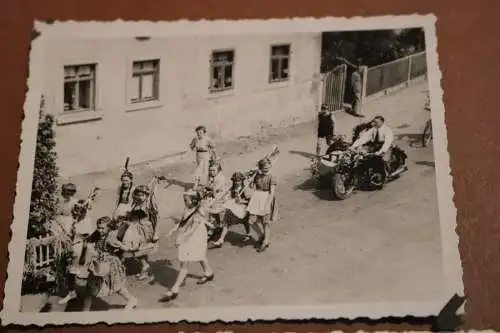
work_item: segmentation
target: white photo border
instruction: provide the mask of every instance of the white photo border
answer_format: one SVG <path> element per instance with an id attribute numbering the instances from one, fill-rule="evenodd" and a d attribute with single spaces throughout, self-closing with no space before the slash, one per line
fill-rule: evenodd
<path id="1" fill-rule="evenodd" d="M 332 17 L 259 20 L 238 20 L 154 22 L 143 21 L 125 22 L 120 20 L 112 22 L 55 22 L 51 24 L 36 21 L 34 29 L 40 34 L 32 41 L 29 63 L 28 91 L 24 107 L 25 117 L 22 124 L 21 143 L 14 210 L 14 220 L 11 226 L 12 236 L 9 246 L 8 276 L 5 286 L 4 306 L 1 313 L 2 324 L 33 325 L 96 324 L 178 322 L 182 321 L 204 323 L 217 321 L 230 322 L 243 322 L 249 320 L 262 320 L 353 319 L 361 317 L 377 319 L 389 316 L 400 317 L 408 316 L 423 317 L 437 315 L 449 299 L 455 294 L 463 295 L 462 269 L 458 246 L 458 237 L 455 231 L 457 214 L 453 201 L 454 193 L 450 168 L 442 91 L 440 83 L 442 77 L 438 64 L 435 14 L 415 15 L 339 18 Z M 121 309 L 100 312 L 36 313 L 20 313 L 21 288 L 27 227 L 33 171 L 33 160 L 35 153 L 43 64 L 45 53 L 45 43 L 48 39 L 65 37 L 82 38 L 88 37 L 99 38 L 142 36 L 210 35 L 284 33 L 384 29 L 400 29 L 410 27 L 424 27 L 427 50 L 428 79 L 431 102 L 439 212 L 441 231 L 446 298 L 442 302 L 420 303 L 369 303 L 330 305 L 290 306 L 256 306 L 212 308 L 137 310 L 126 312 L 126 317 Z"/>

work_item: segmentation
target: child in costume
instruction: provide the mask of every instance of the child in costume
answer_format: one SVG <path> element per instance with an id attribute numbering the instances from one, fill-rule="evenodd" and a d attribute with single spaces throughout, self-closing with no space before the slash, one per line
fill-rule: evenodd
<path id="1" fill-rule="evenodd" d="M 227 178 L 223 175 L 222 168 L 220 161 L 214 161 L 210 162 L 208 182 L 206 187 L 212 199 L 215 199 L 209 210 L 209 217 L 215 227 L 214 233 L 216 230 L 220 231 L 220 236 L 213 244 L 214 247 L 222 247 L 224 239 L 228 231 L 225 216 L 226 211 L 224 204 L 229 198 L 229 194 L 230 184 Z"/>
<path id="2" fill-rule="evenodd" d="M 72 229 L 72 236 L 71 263 L 69 269 L 69 281 L 68 286 L 70 290 L 66 296 L 59 301 L 59 304 L 64 304 L 77 297 L 85 286 L 88 275 L 88 269 L 89 259 L 87 249 L 87 239 L 94 231 L 93 223 L 88 215 L 88 206 L 86 200 L 80 200 L 73 206 L 72 213 L 73 220 Z"/>
<path id="3" fill-rule="evenodd" d="M 180 269 L 178 275 L 174 284 L 159 301 L 162 302 L 167 302 L 177 298 L 181 286 L 187 276 L 188 272 L 187 266 L 189 262 L 196 262 L 201 265 L 203 272 L 203 276 L 197 283 L 201 285 L 214 280 L 214 274 L 208 262 L 207 255 L 207 243 L 208 239 L 207 228 L 207 224 L 209 227 L 207 207 L 203 206 L 201 193 L 193 190 L 190 190 L 184 193 L 185 210 L 182 219 L 168 235 L 176 233 L 176 245 L 178 249 L 178 259 L 180 263 Z"/>
<path id="4" fill-rule="evenodd" d="M 263 234 L 259 240 L 258 252 L 263 252 L 270 246 L 270 227 L 272 222 L 277 220 L 277 209 L 276 190 L 277 184 L 275 179 L 271 173 L 272 164 L 269 158 L 264 158 L 258 162 L 258 171 L 253 180 L 251 186 L 253 193 L 249 202 L 247 209 L 249 213 L 249 224 L 253 225 L 257 223 L 262 228 Z"/>
<path id="5" fill-rule="evenodd" d="M 148 262 L 148 257 L 155 249 L 156 236 L 155 231 L 158 213 L 156 204 L 152 200 L 152 195 L 150 189 L 145 185 L 140 185 L 135 188 L 132 197 L 133 201 L 125 222 L 120 225 L 117 234 L 117 239 L 124 244 L 127 249 L 130 249 L 129 255 L 140 260 L 142 266 L 141 271 L 136 277 L 140 280 L 146 280 L 153 281 L 154 279 L 151 268 Z"/>
<path id="6" fill-rule="evenodd" d="M 124 310 L 129 310 L 135 308 L 138 302 L 136 297 L 131 294 L 126 286 L 126 271 L 124 266 L 116 252 L 129 250 L 124 244 L 117 239 L 117 231 L 109 229 L 112 223 L 112 219 L 108 217 L 101 217 L 97 222 L 97 228 L 87 242 L 92 245 L 92 255 L 89 266 L 88 286 L 89 294 L 89 299 L 87 304 L 91 304 L 93 299 L 100 298 L 114 294 L 118 294 L 124 298 L 127 302 Z"/>
<path id="7" fill-rule="evenodd" d="M 132 201 L 132 195 L 134 191 L 133 175 L 130 171 L 125 171 L 121 176 L 121 184 L 118 190 L 118 197 L 115 210 L 112 218 L 116 220 L 125 218 L 128 214 L 131 209 Z"/>

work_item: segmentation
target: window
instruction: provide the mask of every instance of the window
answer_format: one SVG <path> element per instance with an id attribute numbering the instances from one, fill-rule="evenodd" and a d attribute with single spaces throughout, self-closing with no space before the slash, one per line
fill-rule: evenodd
<path id="1" fill-rule="evenodd" d="M 64 69 L 64 112 L 87 111 L 95 110 L 95 84 L 96 64 L 85 64 L 87 65 L 65 66 Z"/>
<path id="2" fill-rule="evenodd" d="M 133 67 L 132 80 L 130 92 L 130 103 L 138 103 L 147 102 L 159 99 L 159 60 L 148 60 L 146 61 L 137 61 L 133 62 Z"/>
<path id="3" fill-rule="evenodd" d="M 229 50 L 227 51 L 214 51 L 211 58 L 210 65 L 210 75 L 211 80 L 209 89 L 211 93 L 219 92 L 232 89 L 234 86 L 234 50 Z"/>
<path id="4" fill-rule="evenodd" d="M 289 67 L 290 51 L 290 47 L 289 43 L 284 45 L 275 45 L 271 46 L 271 53 L 270 66 L 269 81 L 270 83 L 286 81 L 289 79 Z"/>

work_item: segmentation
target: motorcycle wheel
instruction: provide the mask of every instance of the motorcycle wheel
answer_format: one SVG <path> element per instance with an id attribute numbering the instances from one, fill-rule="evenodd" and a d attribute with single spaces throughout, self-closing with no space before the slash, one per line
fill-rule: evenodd
<path id="1" fill-rule="evenodd" d="M 339 173 L 335 173 L 333 176 L 333 192 L 336 198 L 340 200 L 342 200 L 346 199 L 351 196 L 355 188 L 354 182 L 351 182 L 351 184 L 346 184 L 347 180 L 347 175 Z"/>
<path id="2" fill-rule="evenodd" d="M 372 171 L 370 174 L 369 179 L 369 183 L 371 188 L 375 190 L 379 190 L 383 188 L 385 181 L 385 176 L 381 173 L 376 171 Z"/>
<path id="3" fill-rule="evenodd" d="M 428 120 L 423 131 L 422 138 L 422 146 L 424 147 L 428 146 L 432 139 L 432 125 L 431 120 Z"/>

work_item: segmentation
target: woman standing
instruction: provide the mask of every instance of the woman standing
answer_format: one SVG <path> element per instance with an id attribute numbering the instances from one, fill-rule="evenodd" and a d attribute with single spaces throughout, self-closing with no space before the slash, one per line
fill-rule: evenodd
<path id="1" fill-rule="evenodd" d="M 188 273 L 187 264 L 190 262 L 196 262 L 200 264 L 203 271 L 203 275 L 197 284 L 201 285 L 214 280 L 214 275 L 206 257 L 208 236 L 206 225 L 211 225 L 208 221 L 208 214 L 205 207 L 201 203 L 202 198 L 199 192 L 191 190 L 184 193 L 185 210 L 182 219 L 169 234 L 177 232 L 176 243 L 178 250 L 178 259 L 180 263 L 180 269 L 174 285 L 165 294 L 160 300 L 160 302 L 167 302 L 175 299 L 178 295 L 180 287 L 186 278 Z"/>
<path id="2" fill-rule="evenodd" d="M 272 164 L 269 158 L 264 158 L 258 162 L 258 170 L 251 185 L 254 192 L 252 195 L 249 203 L 247 209 L 249 213 L 249 224 L 254 225 L 256 222 L 262 228 L 263 234 L 259 240 L 258 252 L 263 252 L 270 246 L 270 226 L 271 222 L 276 221 L 278 217 L 277 212 L 276 190 L 277 184 L 271 173 L 271 168 Z"/>
<path id="3" fill-rule="evenodd" d="M 93 244 L 93 256 L 89 265 L 89 273 L 88 282 L 89 296 L 86 301 L 86 307 L 90 308 L 93 299 L 108 296 L 116 293 L 123 297 L 127 302 L 124 310 L 131 310 L 137 306 L 137 298 L 132 295 L 126 287 L 126 270 L 119 257 L 116 255 L 117 251 L 125 251 L 129 250 L 123 243 L 117 240 L 116 236 L 116 231 L 111 231 L 110 226 L 112 219 L 108 217 L 101 217 L 97 222 L 97 228 L 95 233 L 90 237 L 89 242 Z"/>
<path id="4" fill-rule="evenodd" d="M 215 147 L 212 141 L 207 134 L 205 126 L 199 126 L 195 128 L 196 136 L 192 140 L 190 144 L 190 149 L 194 151 L 196 155 L 196 163 L 197 165 L 195 173 L 194 180 L 195 184 L 205 185 L 208 180 L 208 174 L 209 162 L 211 158 L 215 155 Z"/>

